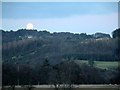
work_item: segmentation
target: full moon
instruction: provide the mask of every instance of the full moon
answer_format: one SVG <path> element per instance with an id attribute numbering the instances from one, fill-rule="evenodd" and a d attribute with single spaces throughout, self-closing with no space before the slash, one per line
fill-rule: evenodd
<path id="1" fill-rule="evenodd" d="M 32 23 L 28 23 L 27 25 L 27 29 L 33 29 L 33 24 Z"/>

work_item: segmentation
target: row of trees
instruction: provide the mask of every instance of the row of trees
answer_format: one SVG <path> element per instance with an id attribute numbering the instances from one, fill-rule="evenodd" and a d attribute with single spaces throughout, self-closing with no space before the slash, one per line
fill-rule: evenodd
<path id="1" fill-rule="evenodd" d="M 46 59 L 41 66 L 39 65 L 38 65 L 34 68 L 33 68 L 28 65 L 11 64 L 7 64 L 3 63 L 3 85 L 36 85 L 40 84 L 39 85 L 47 84 L 45 85 L 53 85 L 57 88 L 59 88 L 61 84 L 67 86 L 72 87 L 73 84 L 95 84 L 118 83 L 115 78 L 117 78 L 117 69 L 116 71 L 108 70 L 103 70 L 96 68 L 92 67 L 94 66 L 89 66 L 85 64 L 78 65 L 73 61 L 66 61 L 56 65 L 50 65 L 47 59 Z M 111 76 L 108 75 L 110 74 Z"/>
<path id="2" fill-rule="evenodd" d="M 63 39 L 77 39 L 82 40 L 92 38 L 110 38 L 110 35 L 109 34 L 101 33 L 96 33 L 91 35 L 87 35 L 86 33 L 77 34 L 79 33 L 74 34 L 69 32 L 64 32 L 56 33 L 58 32 L 51 33 L 45 30 L 44 31 L 30 30 L 22 29 L 17 30 L 19 31 L 12 31 L 14 30 L 8 31 L 0 30 L 2 32 L 3 42 L 9 42 L 22 39 L 22 38 L 26 38 L 26 36 L 31 36 L 39 38 L 43 38 L 52 37 Z"/>
<path id="3" fill-rule="evenodd" d="M 116 54 L 120 61 L 120 28 L 119 28 L 114 31 L 112 33 L 114 39 L 117 39 L 117 45 Z"/>

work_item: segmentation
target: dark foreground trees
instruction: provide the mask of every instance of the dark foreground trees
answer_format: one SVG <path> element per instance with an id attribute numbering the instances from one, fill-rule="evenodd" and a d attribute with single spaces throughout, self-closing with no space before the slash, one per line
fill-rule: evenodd
<path id="1" fill-rule="evenodd" d="M 24 85 L 35 85 L 40 84 L 40 85 L 44 84 L 48 84 L 53 85 L 56 87 L 54 88 L 58 88 L 62 85 L 63 88 L 72 88 L 72 85 L 75 84 L 103 84 L 118 83 L 118 80 L 116 83 L 118 73 L 117 70 L 108 70 L 100 69 L 93 67 L 90 66 L 86 64 L 83 64 L 79 65 L 75 63 L 77 62 L 71 61 L 66 61 L 56 65 L 50 65 L 48 60 L 45 60 L 43 64 L 44 65 L 39 65 L 35 67 L 28 66 L 24 65 L 19 65 L 19 73 L 18 71 L 15 64 L 7 64 L 3 63 L 3 85 L 19 85 L 17 84 Z"/>

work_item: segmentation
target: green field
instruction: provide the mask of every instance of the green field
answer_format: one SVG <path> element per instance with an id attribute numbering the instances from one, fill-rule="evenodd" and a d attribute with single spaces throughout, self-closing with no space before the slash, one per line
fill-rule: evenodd
<path id="1" fill-rule="evenodd" d="M 94 61 L 94 66 L 98 68 L 105 69 L 115 69 L 119 67 L 119 64 L 120 62 L 116 61 Z M 80 65 L 81 64 L 86 63 L 84 64 L 88 64 L 88 60 L 75 60 L 76 63 Z"/>

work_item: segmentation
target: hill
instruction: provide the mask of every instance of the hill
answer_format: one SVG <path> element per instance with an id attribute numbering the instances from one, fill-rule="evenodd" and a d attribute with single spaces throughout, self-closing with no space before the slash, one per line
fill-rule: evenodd
<path id="1" fill-rule="evenodd" d="M 117 40 L 112 38 L 111 38 L 109 34 L 105 34 L 99 33 L 99 37 L 98 38 L 98 34 L 88 35 L 85 33 L 78 34 L 74 34 L 69 32 L 51 33 L 47 31 L 28 30 L 24 29 L 21 29 L 17 31 L 3 31 L 2 29 L 3 45 L 3 62 L 18 63 L 22 63 L 26 64 L 28 63 L 32 65 L 37 64 L 41 64 L 46 58 L 53 64 L 55 64 L 65 60 L 77 59 L 82 60 L 90 60 L 88 59 L 103 61 L 114 61 L 118 59 L 115 53 L 115 52 L 117 45 Z"/>
<path id="2" fill-rule="evenodd" d="M 21 85 L 36 85 L 39 83 L 40 85 L 49 84 L 53 84 L 57 89 L 56 85 L 64 84 L 68 85 L 77 84 L 102 84 L 119 83 L 119 71 L 117 67 L 117 62 L 119 59 L 119 54 L 118 41 L 119 39 L 115 37 L 111 38 L 108 34 L 103 34 L 99 33 L 90 35 L 85 34 L 87 33 L 76 34 L 68 32 L 52 33 L 51 33 L 47 31 L 42 31 L 32 30 L 20 29 L 22 30 L 14 31 L 3 31 L 2 29 L 2 34 L 3 40 L 2 38 L 3 45 L 2 49 L 3 75 L 3 85 L 10 85 L 12 86 L 20 84 Z M 99 37 L 95 36 L 99 34 Z"/>

